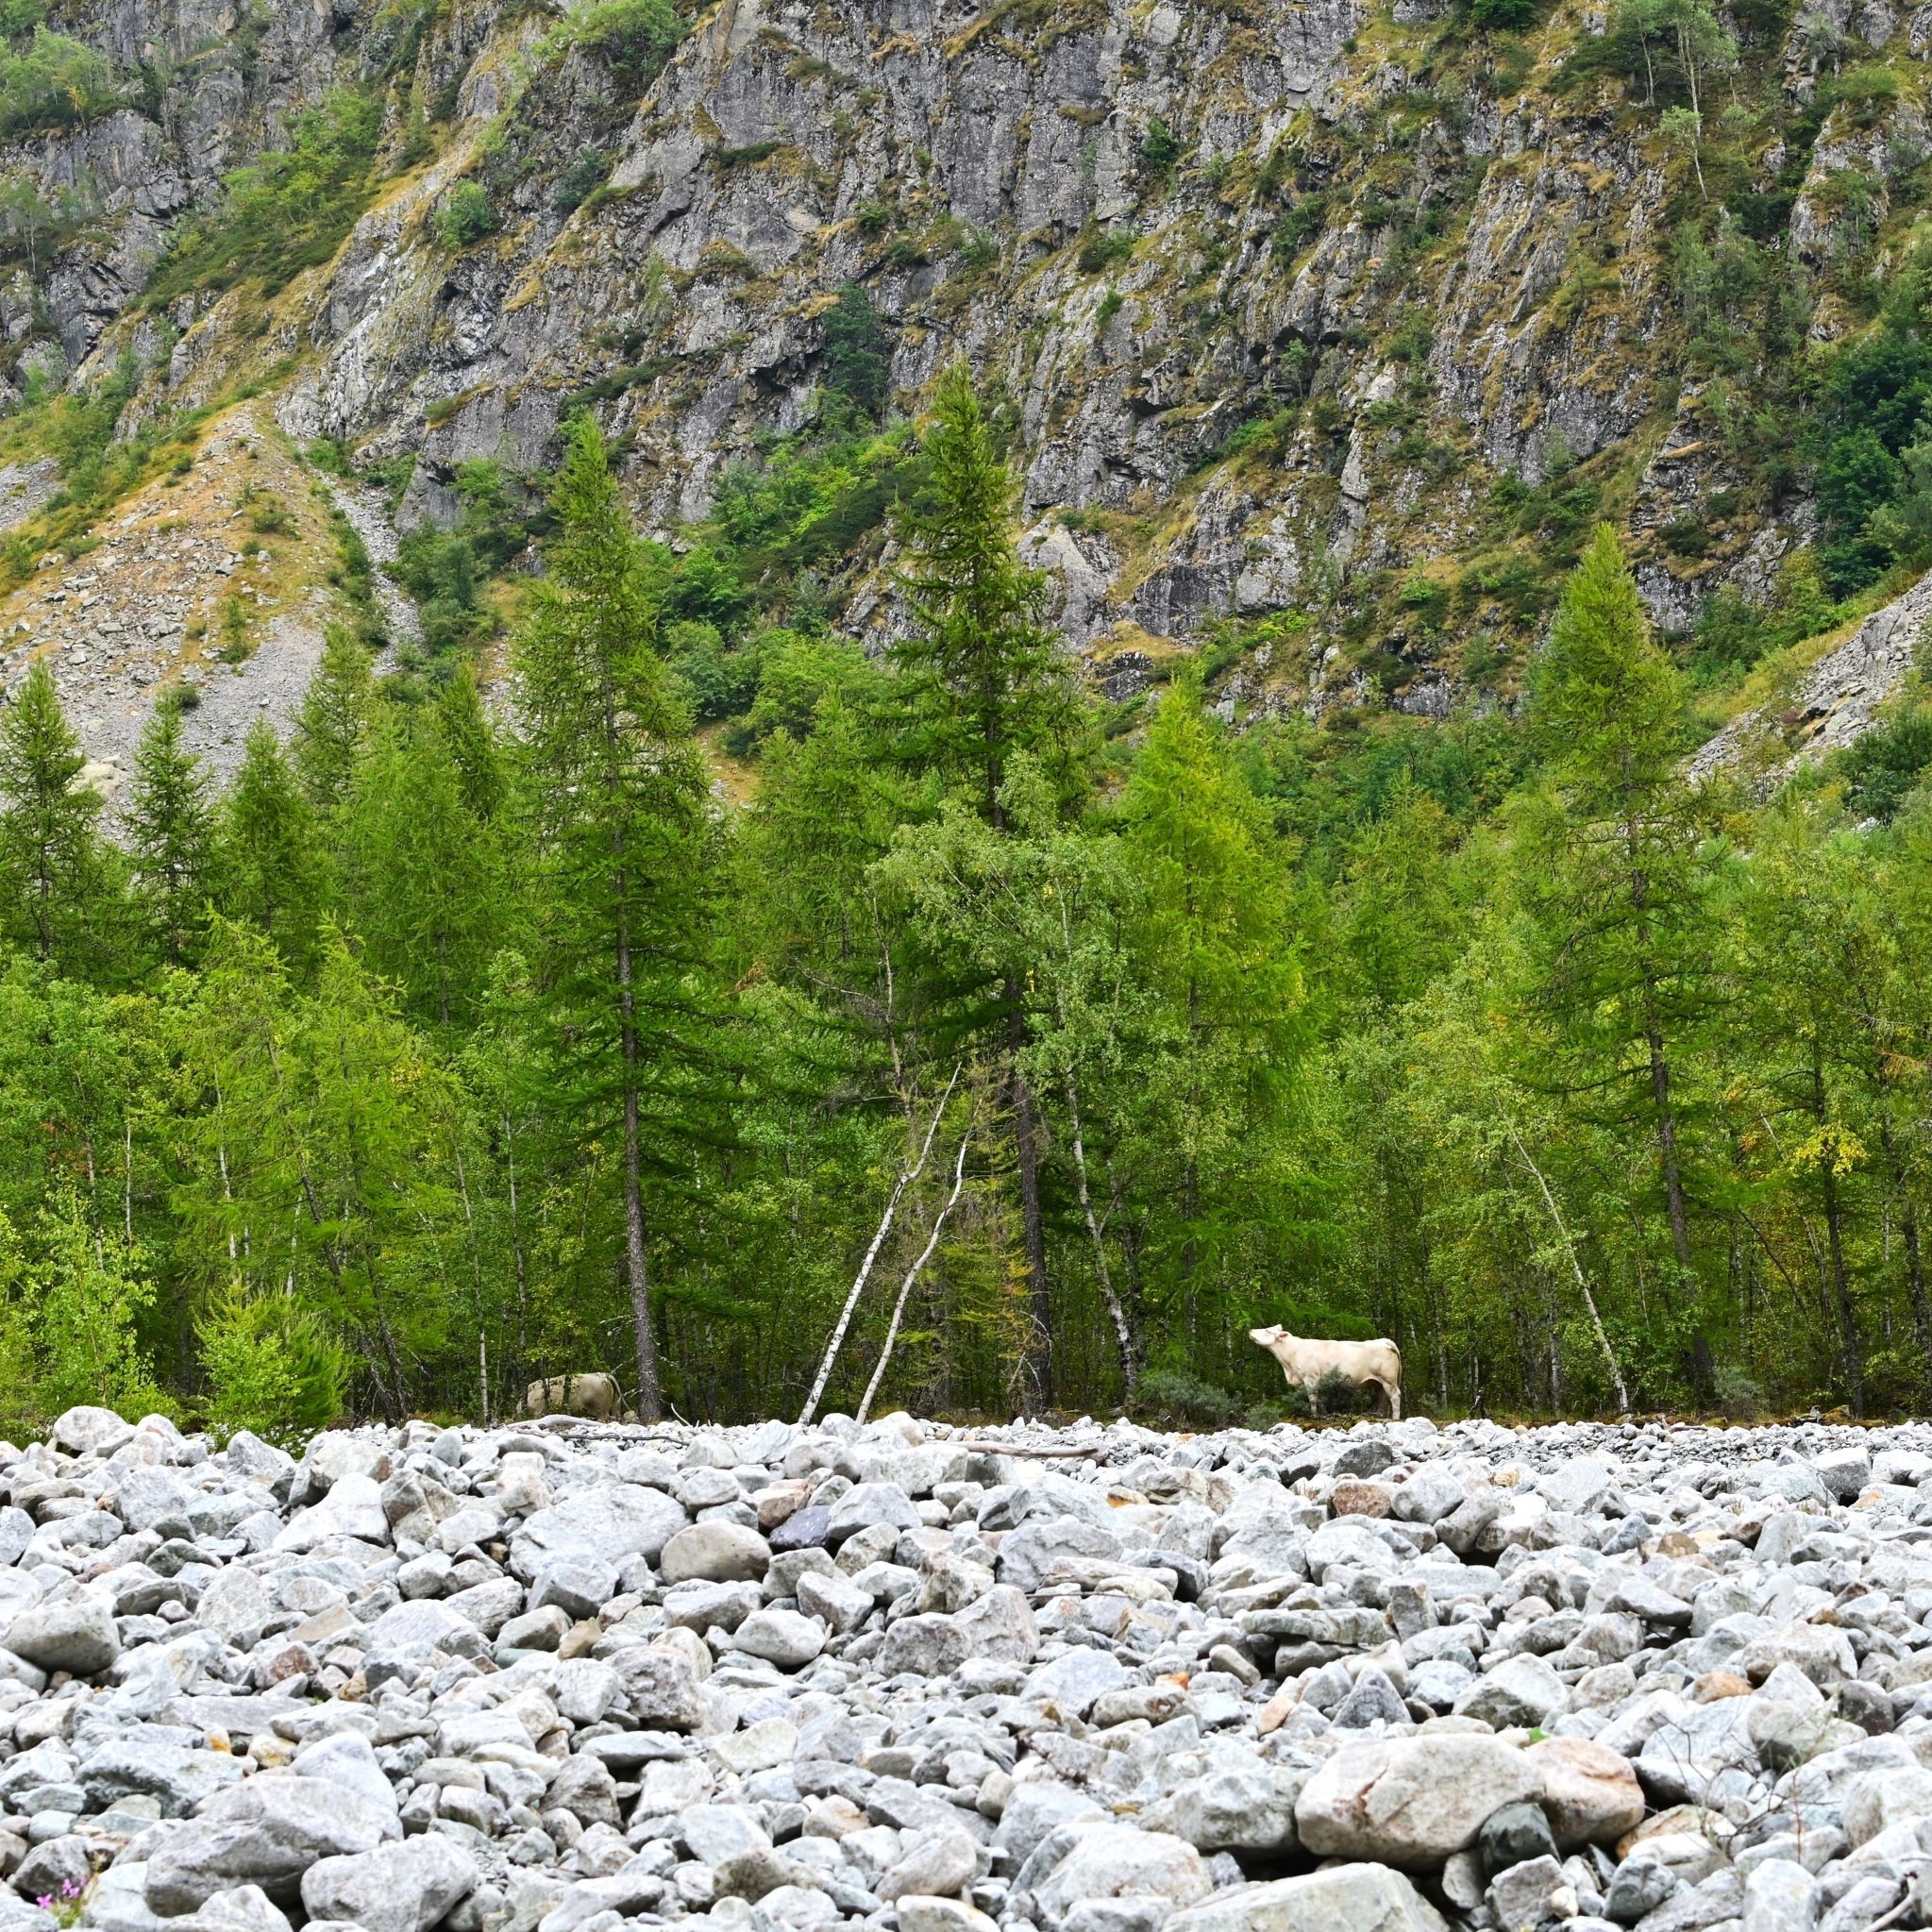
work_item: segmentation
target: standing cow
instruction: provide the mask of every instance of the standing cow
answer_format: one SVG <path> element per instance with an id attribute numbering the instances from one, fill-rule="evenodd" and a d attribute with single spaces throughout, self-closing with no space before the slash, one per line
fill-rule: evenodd
<path id="1" fill-rule="evenodd" d="M 1297 1337 L 1277 1325 L 1250 1330 L 1250 1339 L 1274 1355 L 1290 1385 L 1302 1386 L 1313 1410 L 1318 1385 L 1332 1372 L 1352 1386 L 1375 1386 L 1386 1398 L 1391 1418 L 1400 1420 L 1402 1362 L 1399 1349 L 1391 1340 L 1350 1341 Z"/>

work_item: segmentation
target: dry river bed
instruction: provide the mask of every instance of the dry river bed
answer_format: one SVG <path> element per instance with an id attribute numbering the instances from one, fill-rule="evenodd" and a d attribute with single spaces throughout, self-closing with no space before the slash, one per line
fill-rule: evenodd
<path id="1" fill-rule="evenodd" d="M 911 1420 L 645 1431 L 570 1422 L 328 1433 L 294 1455 L 244 1433 L 221 1447 L 166 1422 L 79 1407 L 25 1452 L 0 1444 L 0 1929 L 202 1932 L 613 1932 L 674 1924 L 700 1932 L 1864 1932 L 1932 1919 L 1932 1429 L 1362 1425 L 1344 1431 L 1168 1436 L 1125 1424 L 961 1432 Z"/>

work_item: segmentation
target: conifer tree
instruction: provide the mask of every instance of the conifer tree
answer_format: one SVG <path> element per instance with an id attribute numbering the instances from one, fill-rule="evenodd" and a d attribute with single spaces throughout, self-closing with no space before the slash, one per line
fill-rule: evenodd
<path id="1" fill-rule="evenodd" d="M 412 1013 L 442 1027 L 472 1017 L 484 985 L 488 957 L 500 939 L 496 835 L 465 807 L 461 776 L 436 718 L 416 708 L 395 707 L 374 727 L 342 812 L 345 899 L 352 923 L 364 941 L 371 968 L 404 988 Z"/>
<path id="2" fill-rule="evenodd" d="M 221 806 L 219 816 L 219 869 L 223 911 L 268 936 L 293 970 L 301 973 L 311 959 L 322 901 L 323 862 L 317 848 L 316 819 L 273 727 L 259 718 L 247 735 L 243 762 Z"/>
<path id="3" fill-rule="evenodd" d="M 1694 1293 L 1684 1131 L 1686 1055 L 1711 983 L 1705 867 L 1700 852 L 1711 826 L 1710 807 L 1682 775 L 1685 694 L 1682 676 L 1655 639 L 1615 533 L 1601 525 L 1565 591 L 1532 683 L 1531 726 L 1547 761 L 1548 782 L 1522 811 L 1518 878 L 1538 938 L 1532 1006 L 1543 1021 L 1539 1045 L 1554 1052 L 1554 1075 L 1585 1106 L 1607 1120 L 1638 1123 L 1653 1141 L 1672 1253 L 1687 1293 Z"/>
<path id="4" fill-rule="evenodd" d="M 904 750 L 915 762 L 951 780 L 996 833 L 1009 829 L 1004 782 L 1014 759 L 1029 754 L 1067 787 L 1079 720 L 1079 701 L 1055 634 L 1044 621 L 1045 578 L 1020 564 L 1013 535 L 1013 480 L 964 363 L 949 368 L 937 386 L 934 425 L 925 440 L 931 504 L 907 529 L 912 563 L 903 580 L 913 620 L 911 634 L 894 652 L 904 677 L 909 729 Z M 1018 1183 L 1033 1336 L 1025 1365 L 1033 1396 L 1042 1407 L 1053 1401 L 1052 1320 L 1045 1242 L 1039 1104 L 1025 1067 L 1029 1030 L 1025 962 L 1016 956 L 993 974 L 991 1028 L 1004 1065 Z"/>
<path id="5" fill-rule="evenodd" d="M 664 563 L 632 530 L 595 421 L 580 415 L 566 431 L 564 460 L 552 499 L 559 529 L 515 647 L 528 771 L 548 921 L 544 936 L 552 1026 L 568 1043 L 587 1141 L 616 1126 L 621 1139 L 623 1252 L 635 1349 L 638 1413 L 658 1420 L 662 1400 L 654 1324 L 646 1168 L 665 1179 L 690 1168 L 697 1071 L 708 1050 L 702 991 L 713 868 L 708 775 L 657 644 Z"/>
<path id="6" fill-rule="evenodd" d="M 134 864 L 134 883 L 153 944 L 168 966 L 182 966 L 193 957 L 210 897 L 213 816 L 207 776 L 198 759 L 184 747 L 179 698 L 171 692 L 159 703 L 138 747 L 126 820 Z"/>
<path id="7" fill-rule="evenodd" d="M 471 664 L 466 657 L 459 660 L 452 675 L 437 694 L 436 713 L 447 750 L 456 769 L 462 805 L 480 823 L 493 823 L 505 803 L 509 785 L 509 771 L 500 736 L 483 705 Z"/>
<path id="8" fill-rule="evenodd" d="M 0 915 L 7 930 L 37 957 L 69 973 L 81 973 L 95 954 L 107 908 L 108 868 L 97 829 L 104 800 L 93 787 L 77 782 L 86 762 L 77 736 L 68 723 L 44 658 L 34 663 L 11 705 L 0 714 Z"/>
<path id="9" fill-rule="evenodd" d="M 1198 1336 L 1202 1279 L 1238 1245 L 1241 1227 L 1258 1228 L 1302 1042 L 1304 988 L 1287 916 L 1291 895 L 1259 802 L 1214 733 L 1197 679 L 1184 675 L 1165 693 L 1121 802 L 1130 861 L 1142 896 L 1134 946 L 1139 982 L 1151 996 L 1138 1067 L 1137 1145 L 1142 1185 L 1165 1192 L 1159 1220 L 1173 1279 Z"/>
<path id="10" fill-rule="evenodd" d="M 369 729 L 373 701 L 373 683 L 368 651 L 358 637 L 345 627 L 331 624 L 327 630 L 323 654 L 298 710 L 293 759 L 309 802 L 321 814 L 332 813 L 346 798 L 353 778 L 356 759 Z"/>

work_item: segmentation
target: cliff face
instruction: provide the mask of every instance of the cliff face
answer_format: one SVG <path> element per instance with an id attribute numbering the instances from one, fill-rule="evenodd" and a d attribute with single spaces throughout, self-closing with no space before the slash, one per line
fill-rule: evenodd
<path id="1" fill-rule="evenodd" d="M 5 161 L 54 192 L 85 188 L 93 213 L 47 271 L 16 270 L 0 307 L 21 385 L 37 371 L 88 385 L 131 354 L 143 371 L 128 427 L 258 384 L 292 436 L 342 438 L 366 462 L 414 454 L 400 520 L 448 516 L 455 466 L 473 456 L 546 462 L 563 408 L 593 392 L 647 520 L 665 526 L 701 514 L 719 467 L 810 418 L 836 293 L 860 284 L 889 331 L 891 385 L 909 408 L 946 361 L 964 353 L 1011 404 L 1032 554 L 1054 573 L 1067 637 L 1123 668 L 1230 617 L 1246 623 L 1226 702 L 1239 709 L 1368 700 L 1438 714 L 1461 693 L 1507 695 L 1573 530 L 1598 513 L 1625 525 L 1654 613 L 1682 630 L 1720 584 L 1762 600 L 1815 521 L 1800 479 L 1766 488 L 1735 422 L 1755 349 L 1718 378 L 1686 348 L 1698 323 L 1682 267 L 1682 227 L 1711 220 L 1687 152 L 1621 78 L 1566 75 L 1605 30 L 1601 9 L 1562 9 L 1517 34 L 1481 32 L 1429 0 L 1069 0 L 930 6 L 919 0 L 726 0 L 703 12 L 640 101 L 560 15 L 454 0 L 408 12 L 373 0 L 117 0 L 56 21 L 114 61 L 129 104 L 84 127 L 25 142 Z M 1925 150 L 1916 67 L 1929 8 L 1904 21 L 1876 0 L 1839 22 L 1755 15 L 1738 30 L 1763 124 L 1734 140 L 1728 192 L 1756 205 L 1759 253 L 1794 276 L 1840 250 L 1851 176 L 1878 269 Z M 226 171 L 286 139 L 289 115 L 347 83 L 381 99 L 380 184 L 334 257 L 277 291 L 198 289 L 143 307 L 143 291 L 176 224 L 219 203 Z M 1858 117 L 1813 111 L 1830 25 L 1833 64 L 1882 48 L 1907 84 Z M 486 185 L 495 232 L 455 244 L 435 215 L 464 176 Z M 1856 320 L 1814 290 L 1798 328 L 1827 341 Z M 889 623 L 889 603 L 860 600 L 853 623 Z"/>

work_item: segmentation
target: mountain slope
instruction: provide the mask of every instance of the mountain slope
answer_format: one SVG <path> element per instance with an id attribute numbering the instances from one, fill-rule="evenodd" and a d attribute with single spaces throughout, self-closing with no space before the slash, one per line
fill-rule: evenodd
<path id="1" fill-rule="evenodd" d="M 1007 401 L 1033 556 L 1055 575 L 1060 625 L 1129 691 L 1168 643 L 1218 635 L 1235 710 L 1379 705 L 1440 716 L 1461 697 L 1507 699 L 1584 528 L 1601 514 L 1624 526 L 1654 616 L 1687 632 L 1720 588 L 1768 609 L 1820 525 L 1797 433 L 1820 344 L 1857 336 L 1910 243 L 1927 156 L 1916 34 L 1880 0 L 1830 27 L 1759 5 L 1718 14 L 1703 89 L 1727 97 L 1685 141 L 1698 74 L 1617 14 L 1510 0 L 1149 5 L 1143 0 L 975 7 L 838 0 L 813 8 L 729 0 L 679 24 L 654 0 L 603 0 L 571 13 L 464 5 L 229 10 L 167 3 L 62 12 L 58 24 L 110 62 L 109 111 L 17 143 L 6 164 L 53 211 L 39 242 L 9 216 L 18 262 L 5 298 L 19 387 L 136 378 L 120 434 L 260 388 L 293 439 L 337 439 L 393 483 L 401 524 L 454 517 L 459 466 L 480 458 L 536 472 L 554 460 L 560 416 L 589 399 L 618 444 L 641 514 L 666 529 L 701 517 L 725 469 L 814 422 L 841 292 L 858 289 L 892 399 L 913 409 L 943 363 L 963 353 Z M 267 228 L 250 231 L 230 171 L 270 149 Z M 848 613 L 854 629 L 891 625 L 894 606 L 867 593 Z M 367 139 L 343 163 L 344 100 L 363 103 Z"/>

